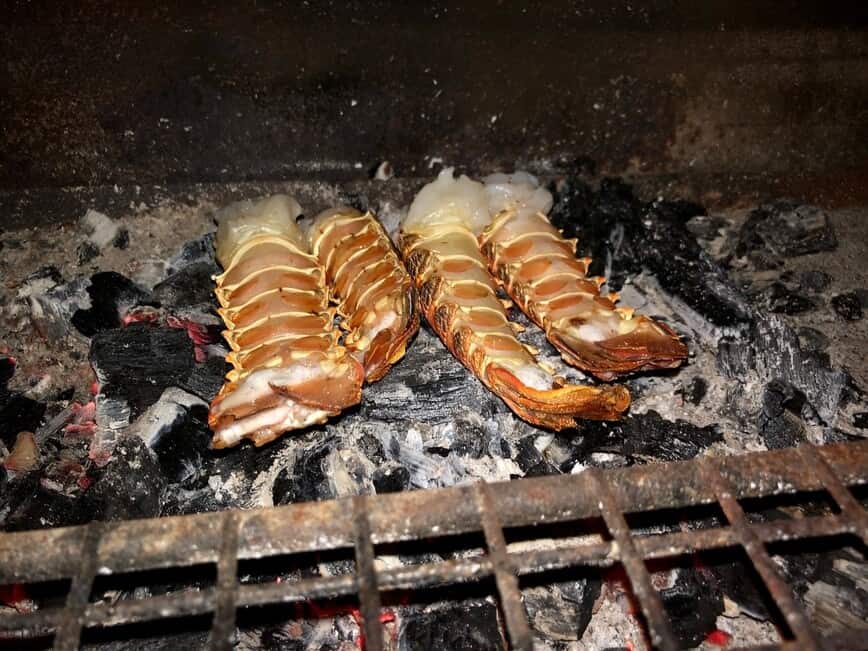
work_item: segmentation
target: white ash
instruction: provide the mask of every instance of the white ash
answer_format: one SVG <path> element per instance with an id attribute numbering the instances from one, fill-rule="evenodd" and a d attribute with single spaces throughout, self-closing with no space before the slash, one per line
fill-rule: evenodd
<path id="1" fill-rule="evenodd" d="M 89 242 L 99 249 L 103 249 L 116 240 L 120 232 L 121 228 L 117 222 L 106 215 L 90 208 L 80 221 L 81 228 L 87 237 Z"/>

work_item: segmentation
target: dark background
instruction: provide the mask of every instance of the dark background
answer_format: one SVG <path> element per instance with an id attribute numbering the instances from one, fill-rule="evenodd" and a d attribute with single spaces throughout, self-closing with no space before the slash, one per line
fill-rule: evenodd
<path id="1" fill-rule="evenodd" d="M 80 186 L 255 182 L 296 178 L 341 179 L 364 177 L 381 159 L 391 160 L 400 176 L 427 176 L 432 156 L 478 171 L 527 165 L 536 171 L 558 171 L 578 160 L 595 160 L 597 173 L 622 174 L 718 204 L 785 194 L 840 205 L 868 200 L 868 3 L 728 0 L 632 2 L 615 7 L 606 0 L 579 2 L 437 2 L 430 6 L 409 2 L 259 2 L 2 2 L 2 58 L 5 70 L 0 97 L 0 199 L 10 207 L 22 192 Z"/>

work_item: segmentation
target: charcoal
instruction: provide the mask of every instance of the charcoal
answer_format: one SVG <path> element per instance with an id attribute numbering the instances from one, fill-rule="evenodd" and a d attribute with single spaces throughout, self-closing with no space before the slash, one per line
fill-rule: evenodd
<path id="1" fill-rule="evenodd" d="M 207 424 L 207 408 L 202 406 L 194 406 L 184 411 L 180 419 L 173 423 L 171 429 L 159 439 L 153 449 L 163 474 L 170 484 L 177 484 L 188 490 L 203 488 L 207 483 L 206 464 L 214 455 L 210 448 L 212 434 Z"/>
<path id="2" fill-rule="evenodd" d="M 376 464 L 381 464 L 385 462 L 385 455 L 382 444 L 378 439 L 369 433 L 364 433 L 357 443 L 358 447 L 365 456 L 369 460 Z"/>
<path id="3" fill-rule="evenodd" d="M 497 609 L 493 604 L 486 602 L 469 604 L 465 602 L 433 610 L 407 614 L 403 619 L 398 639 L 398 651 L 408 651 L 438 649 L 459 649 L 469 651 L 502 650 L 505 646 L 498 624 Z"/>
<path id="4" fill-rule="evenodd" d="M 743 329 L 750 321 L 749 306 L 721 268 L 708 256 L 684 226 L 687 220 L 705 211 L 699 206 L 683 202 L 657 202 L 645 205 L 635 198 L 629 185 L 617 179 L 603 179 L 598 192 L 592 190 L 578 178 L 571 178 L 555 187 L 555 202 L 550 214 L 553 223 L 564 231 L 566 237 L 579 237 L 579 253 L 595 258 L 589 273 L 606 276 L 612 289 L 620 288 L 626 278 L 646 269 L 654 276 L 664 290 L 688 306 L 714 329 L 730 332 Z"/>
<path id="5" fill-rule="evenodd" d="M 96 519 L 107 521 L 154 517 L 160 514 L 166 481 L 156 457 L 138 436 L 124 436 L 117 441 L 111 461 L 106 465 L 101 474 L 85 495 L 91 510 Z"/>
<path id="6" fill-rule="evenodd" d="M 128 248 L 130 241 L 130 237 L 128 229 L 124 228 L 120 228 L 112 241 L 112 245 L 116 248 L 120 250 L 125 250 Z"/>
<path id="7" fill-rule="evenodd" d="M 207 408 L 208 404 L 200 398 L 176 387 L 168 387 L 161 395 L 158 401 L 149 407 L 126 431 L 127 435 L 138 436 L 149 448 L 154 448 L 165 435 L 169 435 L 178 423 L 185 419 L 192 408 L 197 407 Z"/>
<path id="8" fill-rule="evenodd" d="M 89 521 L 91 515 L 80 500 L 43 486 L 36 473 L 32 473 L 22 481 L 10 482 L 8 499 L 11 509 L 3 528 L 9 531 L 18 531 L 77 525 Z"/>
<path id="9" fill-rule="evenodd" d="M 384 465 L 377 468 L 374 473 L 372 479 L 377 494 L 391 493 L 403 491 L 409 489 L 410 474 L 408 470 L 394 462 L 389 462 Z"/>
<path id="10" fill-rule="evenodd" d="M 856 412 L 853 417 L 853 422 L 854 426 L 860 429 L 868 429 L 868 412 Z"/>
<path id="11" fill-rule="evenodd" d="M 850 292 L 834 296 L 831 300 L 831 304 L 838 316 L 847 321 L 857 321 L 863 318 L 863 310 L 861 302 L 858 295 L 854 292 Z"/>
<path id="12" fill-rule="evenodd" d="M 49 341 L 61 340 L 69 333 L 73 314 L 80 310 L 88 309 L 92 303 L 87 290 L 90 284 L 89 278 L 80 278 L 65 284 L 59 271 L 52 267 L 44 267 L 27 278 L 19 290 L 19 298 L 28 299 L 33 324 L 40 336 Z"/>
<path id="13" fill-rule="evenodd" d="M 204 235 L 198 239 L 189 241 L 183 244 L 179 252 L 168 262 L 168 266 L 170 274 L 174 274 L 183 269 L 197 263 L 203 262 L 207 264 L 214 265 L 214 245 L 216 233 L 212 232 Z"/>
<path id="14" fill-rule="evenodd" d="M 202 363 L 196 364 L 189 376 L 184 382 L 179 384 L 183 389 L 209 402 L 216 396 L 224 381 L 224 377 L 230 368 L 223 357 L 209 357 Z"/>
<path id="15" fill-rule="evenodd" d="M 681 648 L 692 648 L 702 643 L 708 633 L 716 629 L 716 619 L 724 610 L 723 593 L 714 581 L 709 581 L 709 572 L 690 567 L 678 569 L 675 584 L 660 591 L 660 596 L 673 628 L 673 632 L 678 640 Z"/>
<path id="16" fill-rule="evenodd" d="M 685 224 L 688 231 L 698 238 L 706 240 L 712 240 L 719 236 L 721 230 L 727 225 L 727 222 L 721 218 L 698 213 Z"/>
<path id="17" fill-rule="evenodd" d="M 804 271 L 799 274 L 799 285 L 803 292 L 819 293 L 825 291 L 831 285 L 831 277 L 825 272 L 813 270 Z"/>
<path id="18" fill-rule="evenodd" d="M 46 410 L 45 404 L 19 394 L 6 391 L 4 387 L 0 387 L 0 439 L 7 447 L 11 448 L 18 433 L 22 431 L 36 432 L 43 420 Z"/>
<path id="19" fill-rule="evenodd" d="M 76 252 L 78 263 L 81 266 L 85 265 L 93 260 L 100 255 L 100 250 L 96 245 L 89 241 L 86 241 L 77 247 Z"/>
<path id="20" fill-rule="evenodd" d="M 195 262 L 177 271 L 155 286 L 153 292 L 153 299 L 165 307 L 171 308 L 211 303 L 213 299 L 214 283 L 211 275 L 220 272 L 213 260 Z"/>
<path id="21" fill-rule="evenodd" d="M 643 414 L 631 415 L 618 422 L 587 421 L 583 423 L 578 438 L 573 442 L 574 450 L 570 463 L 585 459 L 594 452 L 601 452 L 615 454 L 630 460 L 649 459 L 664 461 L 684 460 L 695 457 L 712 444 L 723 440 L 723 435 L 717 426 L 698 427 L 684 420 L 668 421 L 653 409 Z M 562 470 L 570 470 L 562 465 Z"/>
<path id="22" fill-rule="evenodd" d="M 135 323 L 125 328 L 102 331 L 93 338 L 90 351 L 90 360 L 104 393 L 112 397 L 125 399 L 131 407 L 131 416 L 134 420 L 151 405 L 155 403 L 166 388 L 173 386 L 183 386 L 190 376 L 194 366 L 193 344 L 184 330 L 140 323 Z"/>
<path id="23" fill-rule="evenodd" d="M 827 349 L 829 345 L 829 338 L 817 329 L 809 327 L 799 327 L 796 331 L 801 349 L 807 352 L 819 353 Z"/>
<path id="24" fill-rule="evenodd" d="M 13 377 L 16 366 L 16 362 L 14 358 L 10 357 L 0 357 L 0 394 L 4 391 L 9 381 Z"/>
<path id="25" fill-rule="evenodd" d="M 763 301 L 771 312 L 792 315 L 804 313 L 809 311 L 815 309 L 816 305 L 814 301 L 804 295 L 798 290 L 793 291 L 789 289 L 781 282 L 773 282 L 763 293 Z"/>
<path id="26" fill-rule="evenodd" d="M 84 336 L 91 337 L 100 332 L 119 327 L 124 313 L 131 307 L 151 303 L 152 299 L 149 293 L 121 274 L 114 272 L 100 272 L 91 276 L 87 292 L 90 298 L 90 308 L 76 310 L 71 319 L 72 325 Z"/>
<path id="27" fill-rule="evenodd" d="M 689 381 L 686 386 L 684 386 L 681 392 L 683 399 L 689 403 L 697 406 L 701 403 L 707 392 L 708 388 L 708 382 L 702 377 L 696 376 Z"/>
<path id="28" fill-rule="evenodd" d="M 424 327 L 403 359 L 375 386 L 375 390 L 363 392 L 361 415 L 367 419 L 392 423 L 409 422 L 443 423 L 453 421 L 456 415 L 472 406 L 472 411 L 484 419 L 506 408 L 500 400 L 489 391 L 447 351 L 438 338 Z"/>
<path id="29" fill-rule="evenodd" d="M 332 450 L 331 441 L 327 440 L 320 444 L 303 451 L 302 455 L 296 461 L 292 469 L 284 469 L 275 479 L 272 490 L 274 505 L 321 500 L 331 497 L 329 483 L 325 473 L 325 467 L 326 459 Z"/>
<path id="30" fill-rule="evenodd" d="M 547 639 L 565 641 L 580 640 L 593 614 L 593 608 L 601 590 L 601 579 L 595 575 L 577 580 L 554 583 L 549 586 L 536 586 L 522 589 L 522 598 L 533 630 Z"/>
<path id="31" fill-rule="evenodd" d="M 740 230 L 736 247 L 736 254 L 741 257 L 746 256 L 754 262 L 758 268 L 770 268 L 767 261 L 800 256 L 808 254 L 834 250 L 837 246 L 835 234 L 826 214 L 817 207 L 799 204 L 789 201 L 779 201 L 774 203 L 761 206 L 752 212 Z"/>
<path id="32" fill-rule="evenodd" d="M 805 440 L 805 432 L 800 416 L 805 400 L 804 394 L 798 391 L 790 384 L 777 380 L 769 383 L 765 386 L 762 399 L 762 409 L 759 416 L 758 427 L 762 439 L 768 449 L 776 449 L 790 447 L 794 447 Z"/>

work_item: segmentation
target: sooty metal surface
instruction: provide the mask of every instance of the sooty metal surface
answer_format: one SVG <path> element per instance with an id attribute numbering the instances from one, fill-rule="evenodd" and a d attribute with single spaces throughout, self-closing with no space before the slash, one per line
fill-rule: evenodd
<path id="1" fill-rule="evenodd" d="M 634 467 L 607 471 L 589 470 L 577 475 L 549 477 L 293 505 L 246 512 L 239 511 L 0 534 L 0 585 L 72 579 L 65 606 L 0 617 L 0 629 L 28 636 L 54 631 L 55 649 L 77 648 L 83 629 L 212 613 L 211 648 L 231 647 L 237 608 L 358 595 L 368 650 L 383 648 L 379 617 L 381 591 L 442 586 L 493 577 L 512 649 L 531 649 L 532 638 L 516 577 L 564 567 L 622 565 L 647 623 L 652 643 L 663 650 L 677 648 L 676 640 L 645 563 L 649 560 L 729 547 L 743 548 L 786 622 L 792 638 L 762 648 L 799 649 L 855 649 L 868 647 L 868 633 L 856 630 L 823 637 L 813 628 L 766 550 L 766 543 L 850 534 L 866 542 L 868 514 L 847 487 L 868 482 L 868 442 L 857 442 Z M 215 587 L 113 603 L 87 603 L 95 576 L 167 568 L 179 568 L 211 563 L 218 569 Z M 355 549 L 356 573 L 260 584 L 238 584 L 238 561 L 332 549 Z M 375 545 L 476 532 L 484 535 L 488 554 L 376 571 Z M 565 547 L 510 552 L 503 530 L 599 517 L 606 523 L 611 539 Z M 771 522 L 750 522 L 739 502 L 745 499 L 825 490 L 837 504 L 838 513 Z M 719 503 L 729 526 L 642 536 L 630 530 L 624 515 Z"/>

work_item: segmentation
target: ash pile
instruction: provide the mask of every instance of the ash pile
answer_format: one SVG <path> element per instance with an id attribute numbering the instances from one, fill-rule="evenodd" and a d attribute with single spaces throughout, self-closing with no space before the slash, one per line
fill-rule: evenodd
<path id="1" fill-rule="evenodd" d="M 665 322 L 683 336 L 691 351 L 689 362 L 675 371 L 641 375 L 626 380 L 633 400 L 629 415 L 617 423 L 588 422 L 557 434 L 538 430 L 522 421 L 457 362 L 424 324 L 405 357 L 383 380 L 365 388 L 362 404 L 323 426 L 288 435 L 265 447 L 211 451 L 206 412 L 227 371 L 213 291 L 213 233 L 192 239 L 164 260 L 152 261 L 129 276 L 92 268 L 107 250 L 137 246 L 136 233 L 99 214 L 88 214 L 80 226 L 85 239 L 70 251 L 70 268 L 44 267 L 3 291 L 2 320 L 28 349 L 8 345 L 0 364 L 0 525 L 7 531 L 281 504 L 605 468 L 865 437 L 868 416 L 864 396 L 849 374 L 834 364 L 822 329 L 792 322 L 791 317 L 819 314 L 860 326 L 867 293 L 859 288 L 829 296 L 827 273 L 793 270 L 791 262 L 838 246 L 832 222 L 820 209 L 786 202 L 765 205 L 735 220 L 707 214 L 702 206 L 682 201 L 642 201 L 619 179 L 592 181 L 574 175 L 550 182 L 556 201 L 550 217 L 567 237 L 579 237 L 579 254 L 594 257 L 591 274 L 603 275 L 629 306 Z M 734 637 L 743 644 L 777 640 L 767 601 L 741 562 L 710 556 L 656 567 L 654 576 L 683 647 L 713 647 Z M 641 648 L 646 640 L 621 574 L 564 572 L 522 584 L 525 604 L 540 649 Z M 501 649 L 505 643 L 496 606 L 482 587 L 422 596 L 397 595 L 385 615 L 391 648 Z M 868 582 L 863 556 L 847 547 L 830 555 L 811 548 L 775 558 L 819 628 L 864 622 L 868 614 Z M 361 632 L 352 607 L 311 605 L 262 617 L 239 617 L 238 648 L 358 648 Z M 395 196 L 383 200 L 377 189 L 343 198 L 388 218 L 416 186 L 393 180 Z M 54 354 L 68 370 L 66 387 L 41 381 L 26 356 L 65 347 Z M 566 377 L 591 381 L 567 367 L 538 330 L 529 326 L 522 337 Z M 298 575 L 347 573 L 351 560 L 322 557 L 297 570 Z M 160 646 L 158 638 L 100 643 L 112 648 Z M 791 517 L 792 506 L 758 509 L 755 518 Z M 208 634 L 189 632 L 172 639 L 195 647 Z M 380 557 L 382 563 L 418 563 L 418 557 L 397 554 Z M 469 552 L 447 547 L 426 550 L 445 559 Z M 242 581 L 272 576 L 261 567 L 241 576 Z M 97 599 L 123 599 L 123 588 L 96 595 Z M 28 244 L 5 237 L 3 247 L 26 248 Z M 0 595 L 5 607 L 20 607 L 13 598 Z M 510 317 L 531 326 L 517 310 Z M 94 273 L 75 273 L 87 264 Z"/>

